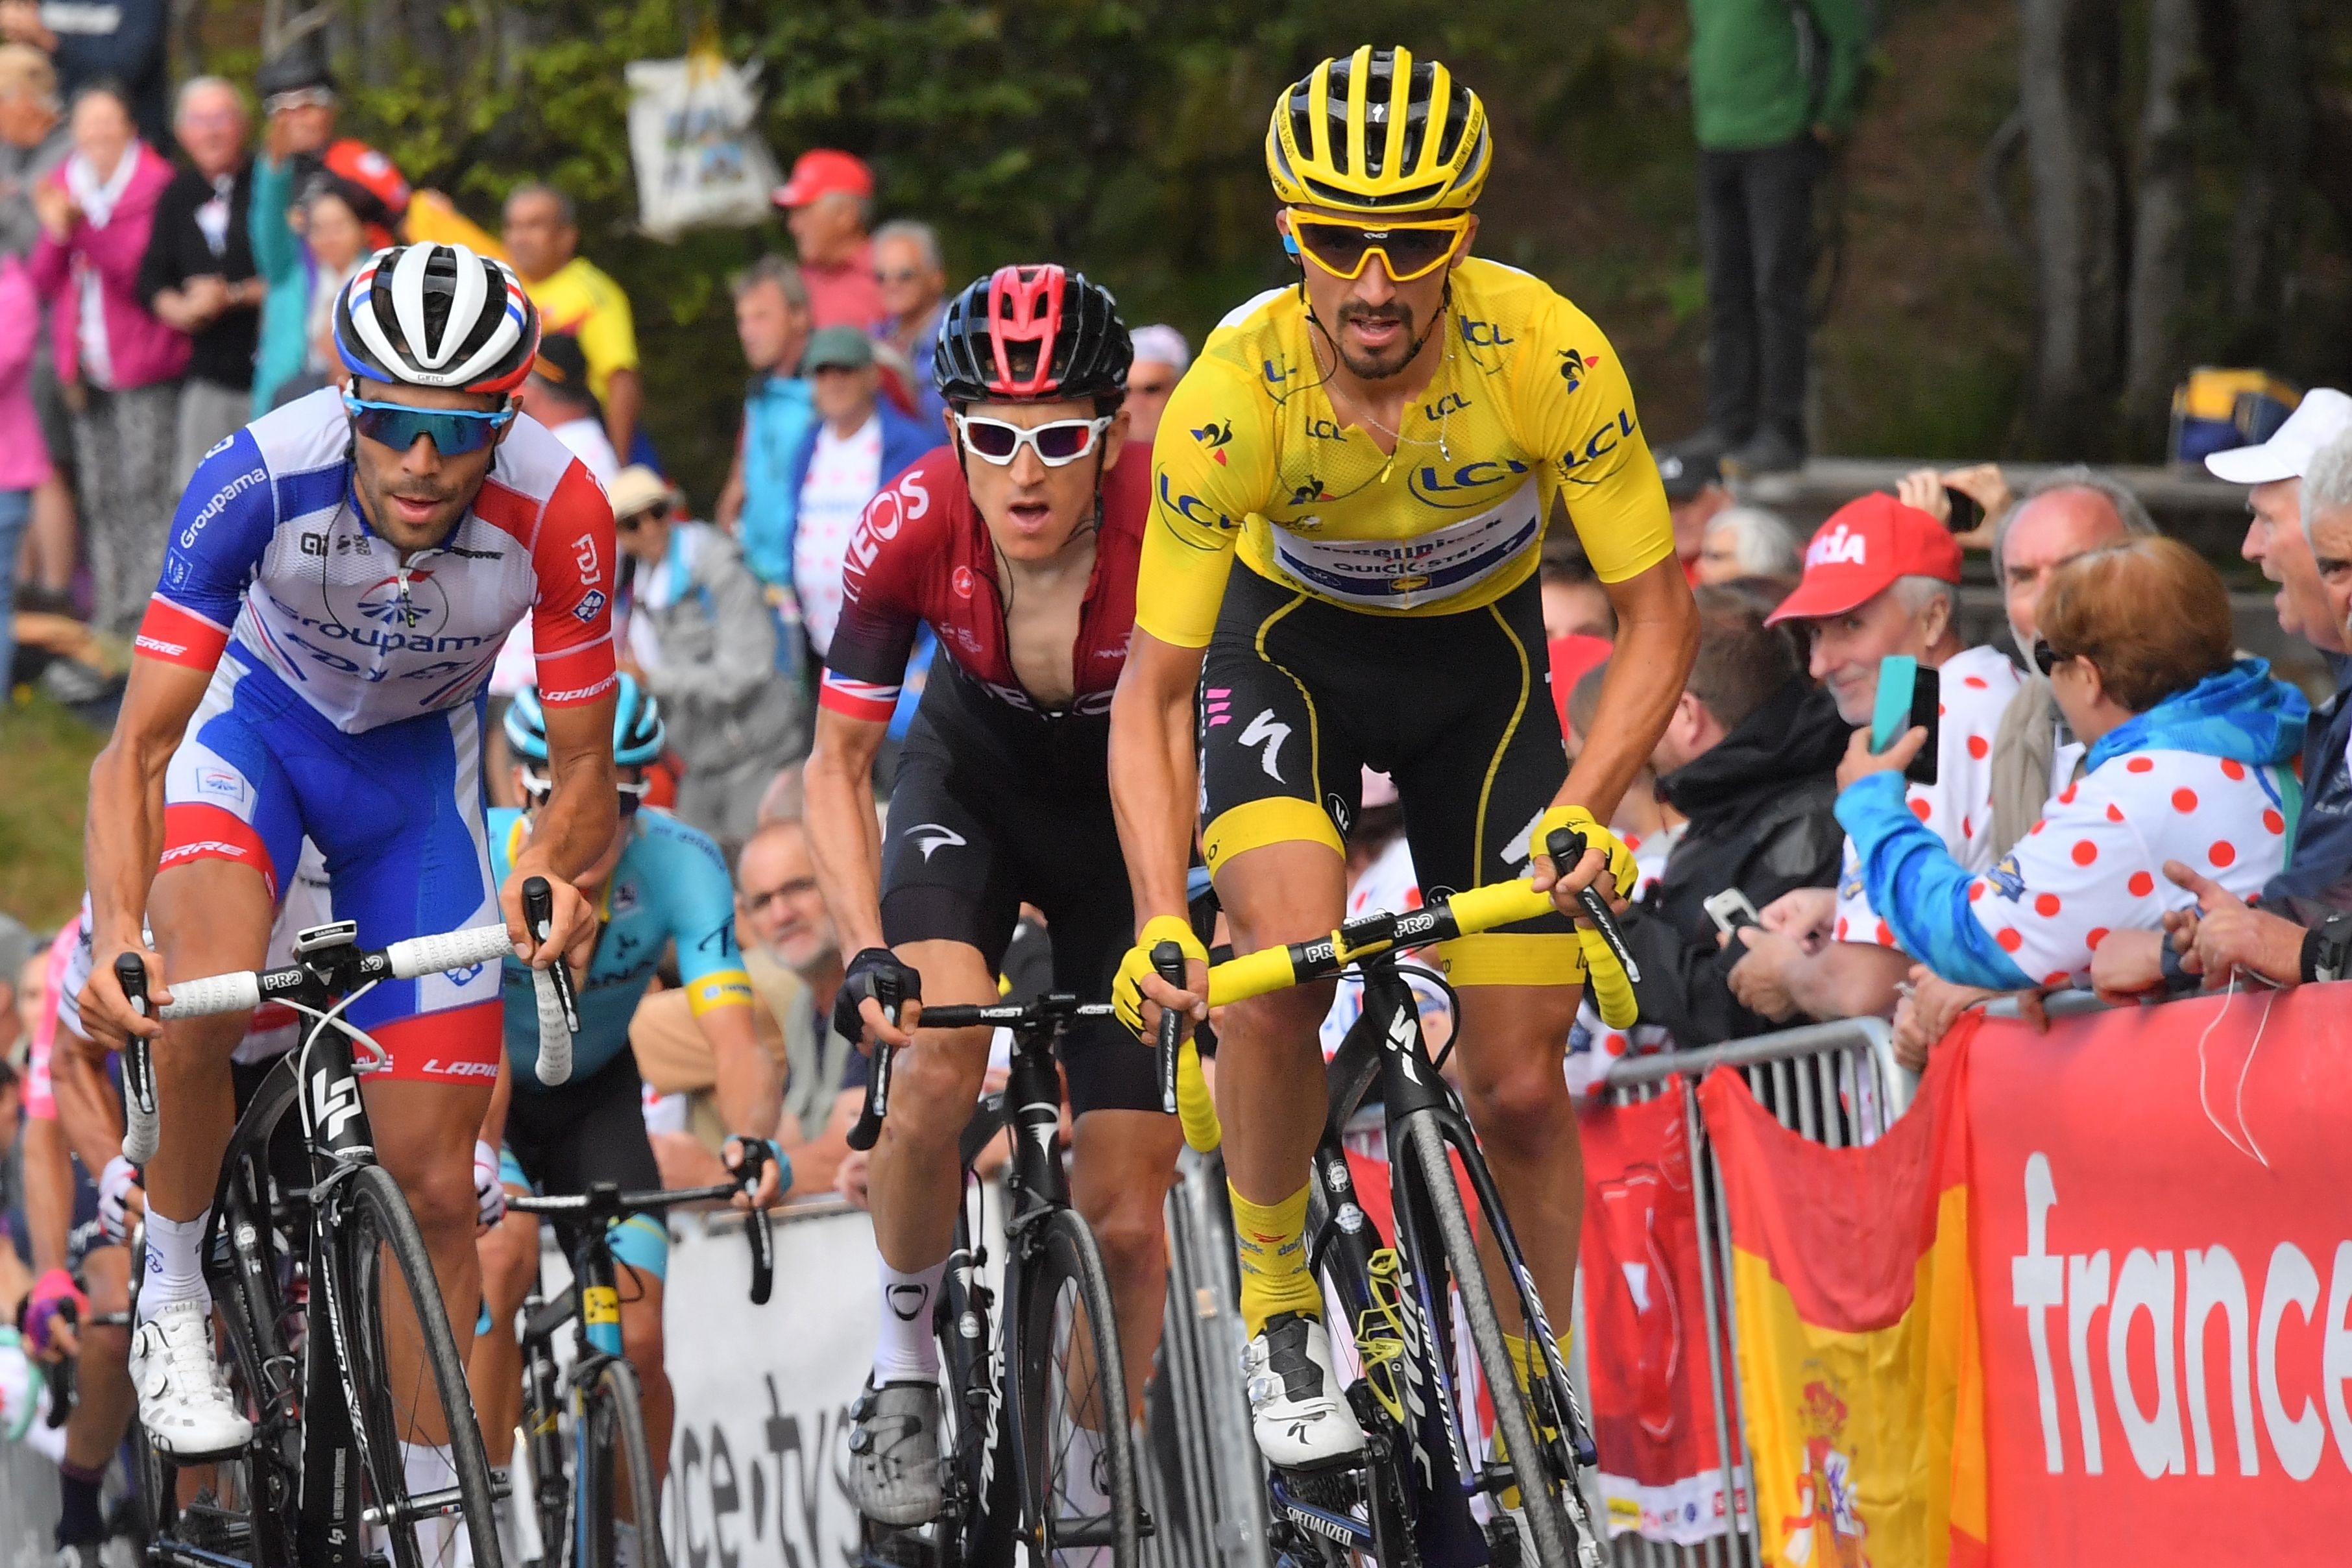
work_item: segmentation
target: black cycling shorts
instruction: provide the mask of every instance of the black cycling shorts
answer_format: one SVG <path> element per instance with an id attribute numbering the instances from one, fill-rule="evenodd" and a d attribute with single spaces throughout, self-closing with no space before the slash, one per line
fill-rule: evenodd
<path id="1" fill-rule="evenodd" d="M 1344 855 L 1344 836 L 1359 808 L 1363 768 L 1389 774 L 1397 787 L 1418 882 L 1428 897 L 1526 875 L 1532 831 L 1566 779 L 1567 757 L 1552 698 L 1538 590 L 1534 578 L 1491 605 L 1435 616 L 1378 616 L 1343 608 L 1281 585 L 1238 563 L 1231 575 L 1203 665 L 1198 716 L 1203 850 L 1213 877 L 1235 855 L 1276 841 L 1318 841 Z M 1455 984 L 1554 984 L 1583 973 L 1573 926 L 1555 915 L 1442 946 L 1438 956 Z"/>
<path id="2" fill-rule="evenodd" d="M 641 1081 L 632 1051 L 625 1050 L 591 1076 L 551 1087 L 517 1084 L 510 1097 L 504 1144 L 532 1186 L 550 1195 L 576 1195 L 599 1181 L 614 1183 L 624 1191 L 655 1191 L 664 1185 L 645 1126 Z"/>
<path id="3" fill-rule="evenodd" d="M 977 947 L 992 972 L 1000 971 L 1024 902 L 1043 911 L 1052 951 L 1053 989 L 1093 1000 L 1108 999 L 1119 961 L 1134 942 L 1130 893 L 1107 788 L 1108 716 L 1024 714 L 972 689 L 944 658 L 937 663 L 898 758 L 883 852 L 882 916 L 886 942 L 956 941 Z M 1079 1021 L 1065 1038 L 1061 1054 L 1073 1110 L 1161 1110 L 1153 1054 L 1112 1018 Z"/>

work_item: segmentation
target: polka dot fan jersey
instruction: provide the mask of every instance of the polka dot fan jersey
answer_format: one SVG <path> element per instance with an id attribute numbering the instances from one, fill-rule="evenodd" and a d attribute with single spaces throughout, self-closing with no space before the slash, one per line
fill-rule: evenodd
<path id="1" fill-rule="evenodd" d="M 2184 751 L 2158 749 L 2116 757 L 2048 801 L 2043 819 L 2007 856 L 1969 885 L 1969 912 L 2021 973 L 2038 983 L 2057 986 L 2085 980 L 2094 951 L 2112 930 L 2155 929 L 2165 911 L 2195 907 L 2195 896 L 2163 876 L 2163 862 L 2174 859 L 2215 881 L 2242 899 L 2252 899 L 2284 862 L 2287 827 L 2288 770 Z"/>
<path id="2" fill-rule="evenodd" d="M 1991 748 L 2004 710 L 2022 682 L 2007 654 L 1987 644 L 1964 651 L 1941 665 L 1937 783 L 1908 785 L 1906 798 L 1914 815 L 1942 841 L 1955 861 L 1972 873 L 1990 871 Z M 1832 928 L 1832 939 L 1900 947 L 1892 928 L 1871 905 L 1855 845 L 1850 836 L 1844 848 Z"/>

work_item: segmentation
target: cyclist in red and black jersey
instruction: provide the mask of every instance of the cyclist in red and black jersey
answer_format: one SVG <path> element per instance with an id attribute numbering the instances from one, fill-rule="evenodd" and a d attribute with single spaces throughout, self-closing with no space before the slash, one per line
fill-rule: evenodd
<path id="1" fill-rule="evenodd" d="M 843 613 L 830 647 L 805 786 L 811 846 L 826 901 L 853 958 L 836 1000 L 836 1026 L 847 1036 L 906 1046 L 919 1002 L 894 1028 L 874 998 L 877 977 L 897 976 L 905 996 L 950 1004 L 994 1001 L 999 966 L 1024 902 L 1045 914 L 1057 990 L 1105 997 L 1130 937 L 1132 909 L 1107 783 L 1108 706 L 1126 658 L 1148 497 L 1149 450 L 1127 448 L 1123 401 L 1132 347 L 1108 293 L 1078 275 L 1051 267 L 1005 267 L 965 288 L 944 314 L 933 362 L 950 442 L 912 465 L 871 503 L 847 550 Z M 950 1250 L 960 1184 L 958 1148 L 987 1064 L 987 1030 L 926 1034 L 899 1058 L 869 1180 L 884 1310 L 874 1372 L 850 1437 L 850 1491 L 869 1519 L 903 1527 L 929 1520 L 940 1507 L 938 1373 L 929 1310 Z M 1158 1337 L 1166 1276 L 1160 1210 L 1181 1138 L 1175 1118 L 1161 1114 L 1151 1052 L 1107 1019 L 1066 1036 L 1063 1061 L 1076 1123 L 1071 1186 L 1110 1273 L 1129 1389 L 1140 1394 Z M 885 838 L 868 786 L 919 622 L 932 627 L 940 649 L 898 764 Z"/>

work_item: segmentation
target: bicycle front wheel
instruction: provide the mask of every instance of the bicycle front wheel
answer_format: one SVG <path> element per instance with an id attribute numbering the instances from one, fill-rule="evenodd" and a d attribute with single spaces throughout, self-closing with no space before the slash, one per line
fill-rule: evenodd
<path id="1" fill-rule="evenodd" d="M 1496 1416 L 1496 1434 L 1520 1498 L 1519 1509 L 1531 1539 L 1538 1568 L 1570 1568 L 1576 1561 L 1574 1539 L 1549 1469 L 1545 1449 L 1538 1444 L 1527 1397 L 1521 1393 L 1449 1156 L 1449 1145 L 1435 1117 L 1425 1114 L 1411 1118 L 1405 1132 L 1406 1153 L 1423 1206 L 1435 1223 L 1447 1269 L 1456 1290 Z"/>
<path id="2" fill-rule="evenodd" d="M 475 1568 L 501 1568 L 492 1479 L 470 1399 L 469 1389 L 426 1249 L 405 1199 L 389 1171 L 370 1165 L 352 1173 L 344 1203 L 344 1221 L 334 1240 L 350 1387 L 356 1398 L 352 1427 L 361 1451 L 362 1515 L 381 1530 L 394 1568 L 448 1568 L 461 1559 L 457 1537 L 462 1530 L 470 1541 Z M 411 1496 L 406 1448 L 431 1442 L 424 1422 L 435 1398 L 446 1416 L 446 1449 L 452 1476 L 421 1487 L 424 1498 Z M 384 1337 L 387 1315 L 415 1322 L 422 1351 L 396 1372 Z M 326 1350 L 321 1335 L 310 1337 L 313 1353 Z"/>
<path id="3" fill-rule="evenodd" d="M 604 1363 L 582 1392 L 578 1416 L 573 1427 L 576 1443 L 574 1528 L 580 1532 L 572 1560 L 580 1568 L 616 1568 L 615 1527 L 619 1522 L 614 1504 L 625 1491 L 631 1502 L 637 1543 L 635 1563 L 641 1568 L 667 1568 L 659 1527 L 659 1500 L 643 1419 L 641 1394 L 634 1366 L 617 1359 Z"/>
<path id="4" fill-rule="evenodd" d="M 1140 1562 L 1140 1517 L 1133 1452 L 1129 1440 L 1129 1405 L 1108 1278 L 1089 1228 L 1076 1212 L 1057 1208 L 1038 1220 L 1023 1260 L 1018 1304 L 1018 1410 L 1025 1530 L 1030 1533 L 1034 1561 L 1080 1567 L 1102 1563 L 1101 1551 L 1109 1549 L 1108 1568 L 1135 1568 Z"/>

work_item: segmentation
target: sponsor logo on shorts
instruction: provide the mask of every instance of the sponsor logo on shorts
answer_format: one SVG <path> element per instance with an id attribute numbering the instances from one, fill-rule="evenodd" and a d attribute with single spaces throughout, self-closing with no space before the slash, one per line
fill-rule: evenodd
<path id="1" fill-rule="evenodd" d="M 906 836 L 913 839 L 927 862 L 937 849 L 943 847 L 962 847 L 969 841 L 953 830 L 937 823 L 919 823 L 907 830 Z"/>
<path id="2" fill-rule="evenodd" d="M 166 848 L 161 856 L 159 863 L 167 864 L 176 860 L 215 856 L 241 861 L 251 859 L 251 851 L 246 846 L 215 840 L 203 840 Z"/>
<path id="3" fill-rule="evenodd" d="M 207 767 L 197 769 L 196 779 L 199 790 L 205 793 L 241 799 L 246 791 L 246 782 L 239 775 L 224 768 Z"/>
<path id="4" fill-rule="evenodd" d="M 421 1076 L 444 1078 L 495 1080 L 498 1073 L 497 1062 L 455 1061 L 446 1062 L 436 1057 L 426 1060 L 419 1071 Z"/>

